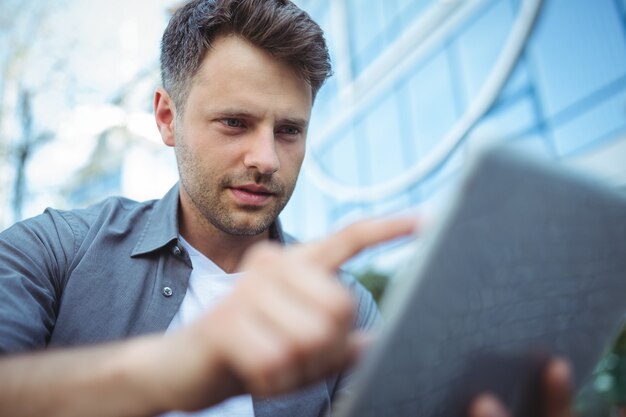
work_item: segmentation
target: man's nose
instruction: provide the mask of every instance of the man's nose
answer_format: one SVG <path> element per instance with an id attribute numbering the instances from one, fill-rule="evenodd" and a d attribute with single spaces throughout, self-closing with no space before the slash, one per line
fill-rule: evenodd
<path id="1" fill-rule="evenodd" d="M 244 165 L 248 168 L 256 169 L 260 174 L 272 174 L 280 169 L 280 162 L 276 151 L 274 134 L 273 130 L 266 129 L 256 132 L 250 139 L 247 151 L 244 158 Z"/>

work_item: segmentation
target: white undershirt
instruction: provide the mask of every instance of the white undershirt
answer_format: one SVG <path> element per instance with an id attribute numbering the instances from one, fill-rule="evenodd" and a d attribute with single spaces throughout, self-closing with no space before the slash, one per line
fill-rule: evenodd
<path id="1" fill-rule="evenodd" d="M 241 273 L 229 274 L 225 272 L 212 261 L 194 248 L 180 236 L 180 241 L 189 254 L 193 267 L 186 293 L 179 309 L 173 318 L 166 332 L 167 333 L 191 323 L 204 313 L 209 310 L 224 297 L 231 293 Z M 253 417 L 254 413 L 251 395 L 241 395 L 227 400 L 213 407 L 202 411 L 189 413 L 181 412 L 173 412 L 162 415 L 161 417 L 226 417 Z"/>

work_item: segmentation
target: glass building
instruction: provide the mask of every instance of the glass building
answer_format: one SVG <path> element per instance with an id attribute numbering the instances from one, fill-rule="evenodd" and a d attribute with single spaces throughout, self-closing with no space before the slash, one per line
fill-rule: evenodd
<path id="1" fill-rule="evenodd" d="M 449 194 L 472 150 L 487 142 L 508 141 L 522 149 L 592 173 L 602 181 L 617 187 L 626 187 L 626 0 L 451 0 L 447 1 L 405 0 L 336 0 L 328 1 L 300 0 L 299 4 L 325 29 L 336 72 L 318 96 L 309 135 L 309 150 L 299 185 L 282 219 L 288 231 L 303 239 L 315 238 L 336 225 L 364 216 L 415 210 L 436 210 Z"/>

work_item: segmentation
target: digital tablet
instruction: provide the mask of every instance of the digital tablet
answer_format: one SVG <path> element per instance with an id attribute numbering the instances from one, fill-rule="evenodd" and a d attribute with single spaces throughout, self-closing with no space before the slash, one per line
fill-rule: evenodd
<path id="1" fill-rule="evenodd" d="M 333 412 L 345 417 L 465 416 L 471 398 L 483 391 L 495 392 L 517 417 L 536 415 L 532 407 L 539 407 L 539 372 L 550 354 L 565 357 L 572 363 L 576 389 L 588 378 L 593 368 L 620 328 L 626 311 L 626 197 L 587 178 L 564 170 L 556 162 L 540 161 L 499 146 L 485 151 L 473 161 L 455 199 L 437 226 L 421 239 L 408 268 L 395 280 L 382 305 L 386 324 L 378 340 L 355 371 L 355 384 L 351 393 Z"/>

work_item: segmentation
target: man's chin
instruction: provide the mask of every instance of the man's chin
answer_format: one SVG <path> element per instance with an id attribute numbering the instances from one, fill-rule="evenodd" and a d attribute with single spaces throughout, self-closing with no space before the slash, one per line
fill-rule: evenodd
<path id="1" fill-rule="evenodd" d="M 226 233 L 235 236 L 257 236 L 262 234 L 266 232 L 269 228 L 269 226 L 265 227 L 265 226 L 261 227 L 249 226 L 244 227 L 232 226 L 228 225 L 224 227 L 220 227 L 221 230 Z"/>
<path id="2" fill-rule="evenodd" d="M 268 217 L 266 218 L 235 218 L 225 219 L 219 222 L 214 222 L 214 224 L 217 228 L 226 233 L 237 236 L 257 236 L 266 232 L 275 221 L 275 217 Z M 247 217 L 252 217 L 248 215 Z"/>

